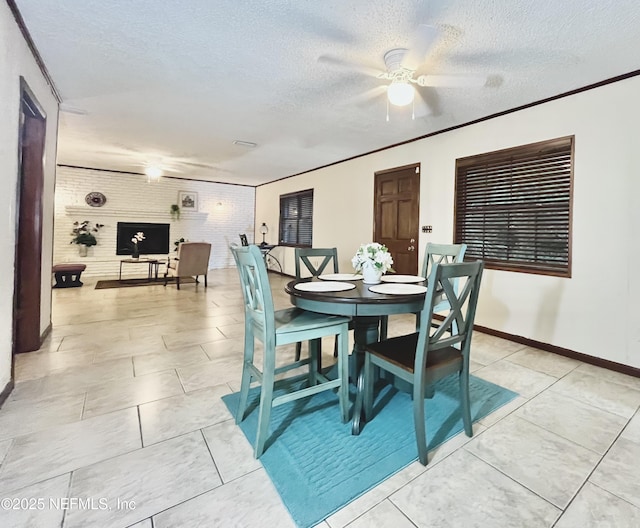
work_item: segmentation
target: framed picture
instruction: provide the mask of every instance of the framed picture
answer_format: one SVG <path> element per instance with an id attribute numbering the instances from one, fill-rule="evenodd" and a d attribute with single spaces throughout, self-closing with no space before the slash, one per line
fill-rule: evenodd
<path id="1" fill-rule="evenodd" d="M 179 191 L 178 202 L 182 210 L 187 211 L 198 211 L 198 196 L 196 192 L 183 191 Z"/>

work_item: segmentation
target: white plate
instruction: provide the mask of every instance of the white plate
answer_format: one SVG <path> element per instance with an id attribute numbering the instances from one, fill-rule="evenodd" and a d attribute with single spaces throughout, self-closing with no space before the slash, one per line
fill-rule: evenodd
<path id="1" fill-rule="evenodd" d="M 355 288 L 355 284 L 351 283 L 339 282 L 304 282 L 304 283 L 295 284 L 294 288 L 301 291 L 314 292 L 336 292 L 349 290 Z"/>
<path id="2" fill-rule="evenodd" d="M 425 277 L 420 276 L 408 275 L 398 275 L 392 274 L 390 275 L 384 275 L 380 278 L 382 282 L 393 283 L 415 283 L 424 281 Z"/>
<path id="3" fill-rule="evenodd" d="M 426 292 L 427 288 L 424 286 L 412 284 L 403 284 L 388 283 L 384 284 L 380 284 L 369 287 L 369 290 L 376 293 L 396 295 L 421 294 Z"/>
<path id="4" fill-rule="evenodd" d="M 329 274 L 319 275 L 318 278 L 322 280 L 335 281 L 357 280 L 361 280 L 363 277 L 362 275 L 351 273 L 335 273 L 333 274 Z"/>

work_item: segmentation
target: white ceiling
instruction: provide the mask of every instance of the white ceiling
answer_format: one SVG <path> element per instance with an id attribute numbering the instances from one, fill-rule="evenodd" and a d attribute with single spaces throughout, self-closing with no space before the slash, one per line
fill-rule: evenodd
<path id="1" fill-rule="evenodd" d="M 536 101 L 640 69 L 640 2 L 636 0 L 540 0 L 536 1 L 480 0 L 59 0 L 15 0 L 69 112 L 60 113 L 58 164 L 141 173 L 147 163 L 162 163 L 166 175 L 253 185 L 264 183 Z M 383 54 L 392 48 L 407 47 L 421 22 L 436 26 L 442 36 L 431 49 L 418 73 L 487 75 L 487 86 L 471 88 L 441 87 L 424 90 L 433 114 L 412 120 L 409 112 L 392 107 L 387 123 L 385 95 L 363 103 L 357 98 L 385 81 L 317 59 L 323 55 L 384 70 Z M 232 144 L 236 139 L 258 143 L 253 150 Z"/>

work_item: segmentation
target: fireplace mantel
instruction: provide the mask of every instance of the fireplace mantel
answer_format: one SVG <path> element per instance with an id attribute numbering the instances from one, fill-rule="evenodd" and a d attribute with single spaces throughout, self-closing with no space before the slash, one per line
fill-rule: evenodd
<path id="1" fill-rule="evenodd" d="M 172 220 L 171 214 L 167 211 L 145 211 L 126 209 L 112 209 L 103 207 L 77 206 L 65 206 L 65 212 L 68 216 L 75 217 L 102 217 L 134 218 L 144 220 L 161 220 L 168 221 Z M 205 212 L 193 212 L 181 211 L 180 220 L 196 220 L 205 221 L 209 214 Z"/>

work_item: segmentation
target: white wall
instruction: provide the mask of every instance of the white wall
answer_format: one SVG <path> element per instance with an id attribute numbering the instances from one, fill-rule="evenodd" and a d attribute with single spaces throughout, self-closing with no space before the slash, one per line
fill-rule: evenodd
<path id="1" fill-rule="evenodd" d="M 0 277 L 0 289 L 2 293 L 0 303 L 0 392 L 4 389 L 10 379 L 12 344 L 13 301 L 15 260 L 14 251 L 16 241 L 17 211 L 18 152 L 20 98 L 20 75 L 24 78 L 46 114 L 47 121 L 44 175 L 42 264 L 43 276 L 41 291 L 41 333 L 45 331 L 51 320 L 51 291 L 49 271 L 51 267 L 53 212 L 53 199 L 55 171 L 57 127 L 57 103 L 34 60 L 6 3 L 0 2 L 0 172 L 2 180 L 2 192 L 0 196 L 0 208 L 3 218 L 0 224 L 0 244 L 5 250 L 4 260 L 5 268 Z"/>
<path id="2" fill-rule="evenodd" d="M 255 189 L 251 187 L 198 181 L 189 181 L 165 178 L 149 183 L 145 176 L 65 167 L 58 167 L 56 187 L 55 210 L 54 262 L 59 263 L 65 262 L 84 263 L 88 267 L 82 276 L 117 276 L 120 260 L 127 257 L 116 255 L 116 230 L 118 221 L 164 223 L 170 223 L 170 251 L 173 251 L 173 242 L 181 238 L 193 241 L 205 241 L 213 243 L 209 269 L 230 267 L 234 263 L 228 249 L 230 242 L 239 243 L 238 234 L 247 232 L 252 235 L 254 227 L 254 209 Z M 84 220 L 105 225 L 96 235 L 98 245 L 89 248 L 87 257 L 78 257 L 78 245 L 70 244 L 73 222 Z M 169 212 L 171 204 L 177 204 L 179 190 L 198 193 L 198 212 L 181 211 L 180 220 L 173 220 Z M 101 192 L 108 199 L 103 207 L 92 207 L 86 204 L 85 197 L 91 191 Z M 140 275 L 139 266 L 123 266 L 123 275 Z"/>
<path id="3" fill-rule="evenodd" d="M 476 323 L 494 329 L 635 367 L 640 367 L 640 281 L 636 271 L 640 258 L 639 238 L 640 224 L 639 142 L 637 128 L 640 121 L 640 76 L 480 123 L 256 188 L 256 219 L 277 227 L 279 195 L 314 187 L 314 221 L 313 246 L 338 246 L 341 270 L 351 270 L 349 260 L 360 243 L 370 241 L 373 233 L 373 179 L 376 171 L 419 162 L 422 167 L 420 197 L 420 225 L 433 225 L 433 233 L 419 235 L 420 262 L 427 242 L 452 243 L 453 231 L 454 170 L 457 158 L 569 135 L 575 135 L 575 158 L 572 253 L 572 278 L 568 279 L 520 273 L 489 270 L 485 272 Z M 292 250 L 280 250 L 286 273 L 293 273 Z"/>

